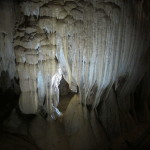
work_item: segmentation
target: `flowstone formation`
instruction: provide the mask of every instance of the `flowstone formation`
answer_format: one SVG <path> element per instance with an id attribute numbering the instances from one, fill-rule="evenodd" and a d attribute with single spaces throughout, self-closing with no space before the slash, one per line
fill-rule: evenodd
<path id="1" fill-rule="evenodd" d="M 93 131 L 97 135 L 98 124 L 95 118 L 95 113 L 101 121 L 107 132 L 110 137 L 116 136 L 129 130 L 135 125 L 136 119 L 136 115 L 134 105 L 134 99 L 132 95 L 137 85 L 148 68 L 144 65 L 143 58 L 149 46 L 148 35 L 149 24 L 148 20 L 149 16 L 145 11 L 143 7 L 143 1 L 138 1 L 134 4 L 134 0 L 130 1 L 118 0 L 70 0 L 29 0 L 20 2 L 22 15 L 16 24 L 16 30 L 14 38 L 14 46 L 18 73 L 20 81 L 21 93 L 19 105 L 22 112 L 28 114 L 37 114 L 40 108 L 44 109 L 52 119 L 53 119 L 61 114 L 57 108 L 59 101 L 59 84 L 62 77 L 66 80 L 71 90 L 77 93 L 77 86 L 79 89 L 79 97 L 73 98 L 66 112 L 65 122 L 69 134 L 73 133 L 84 124 L 81 120 L 86 120 L 85 123 L 90 118 Z M 89 106 L 91 114 L 89 113 L 85 106 Z M 75 107 L 77 102 L 81 106 Z M 75 111 L 75 115 L 71 112 Z M 89 128 L 88 124 L 85 128 Z"/>

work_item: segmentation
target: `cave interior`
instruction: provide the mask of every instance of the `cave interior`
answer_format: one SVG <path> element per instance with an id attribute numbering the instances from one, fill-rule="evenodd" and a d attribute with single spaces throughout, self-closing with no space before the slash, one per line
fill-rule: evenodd
<path id="1" fill-rule="evenodd" d="M 0 105 L 0 150 L 150 150 L 150 0 L 1 0 L 0 4 Z"/>

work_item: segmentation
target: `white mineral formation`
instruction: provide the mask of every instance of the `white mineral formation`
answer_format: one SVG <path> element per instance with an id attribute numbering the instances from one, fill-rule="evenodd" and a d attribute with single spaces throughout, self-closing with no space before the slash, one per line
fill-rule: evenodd
<path id="1" fill-rule="evenodd" d="M 45 1 L 43 0 L 39 1 L 30 1 L 22 2 L 21 5 L 24 19 L 18 25 L 16 31 L 14 44 L 17 64 L 17 68 L 20 80 L 21 91 L 22 93 L 20 99 L 20 107 L 23 112 L 27 114 L 33 113 L 37 113 L 39 106 L 43 107 L 52 118 L 60 114 L 57 108 L 59 101 L 59 84 L 62 77 L 67 81 L 71 90 L 77 91 L 77 85 L 79 89 L 79 98 L 73 99 L 73 102 L 76 106 L 76 99 L 79 101 L 80 105 L 77 107 L 78 111 L 75 115 L 75 120 L 73 120 L 79 124 L 75 124 L 69 120 L 73 115 L 71 112 L 68 120 L 68 114 L 66 118 L 66 123 L 68 134 L 74 133 L 80 127 L 85 124 L 86 126 L 85 130 L 90 130 L 87 121 L 83 122 L 83 114 L 86 120 L 87 114 L 87 110 L 82 108 L 81 103 L 83 106 L 90 105 L 93 111 L 101 103 L 101 112 L 99 112 L 99 116 L 103 125 L 105 126 L 107 131 L 113 136 L 111 128 L 113 128 L 116 135 L 120 133 L 120 116 L 126 114 L 126 116 L 134 125 L 134 122 L 128 110 L 132 107 L 129 102 L 124 109 L 124 103 L 128 103 L 123 98 L 128 96 L 133 91 L 145 72 L 145 68 L 142 63 L 141 59 L 149 45 L 147 38 L 149 36 L 147 31 L 149 26 L 148 26 L 143 14 L 142 1 L 137 2 L 134 11 L 132 1 L 116 0 L 88 0 L 84 1 L 82 0 L 78 2 L 74 0 L 55 0 Z M 77 109 L 69 105 L 74 105 L 74 104 L 69 104 L 67 113 L 70 109 Z M 95 119 L 93 113 L 91 118 L 93 120 Z M 96 127 L 96 123 L 91 125 Z M 112 127 L 110 127 L 109 121 L 111 123 Z M 121 109 L 121 114 L 118 113 Z M 78 118 L 81 119 L 78 123 Z M 107 120 L 108 118 L 112 120 Z"/>

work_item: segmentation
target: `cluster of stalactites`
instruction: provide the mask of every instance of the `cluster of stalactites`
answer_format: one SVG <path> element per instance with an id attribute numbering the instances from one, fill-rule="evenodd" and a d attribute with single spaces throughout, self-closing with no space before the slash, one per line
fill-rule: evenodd
<path id="1" fill-rule="evenodd" d="M 105 99 L 113 85 L 119 97 L 123 97 L 133 90 L 142 75 L 142 66 L 140 63 L 140 57 L 148 45 L 145 40 L 145 34 L 143 34 L 142 22 L 137 22 L 140 20 L 133 19 L 132 12 L 131 2 L 126 2 L 118 0 L 112 0 L 108 2 L 103 0 L 99 1 L 89 1 L 55 0 L 33 0 L 31 1 L 26 1 L 21 3 L 21 7 L 24 17 L 19 22 L 15 36 L 15 49 L 18 71 L 20 79 L 20 84 L 22 93 L 20 99 L 20 104 L 21 110 L 25 113 L 36 113 L 39 105 L 45 106 L 50 115 L 53 111 L 53 107 L 57 107 L 59 100 L 59 91 L 58 87 L 62 74 L 69 85 L 70 89 L 76 91 L 76 83 L 79 87 L 80 96 L 82 104 L 90 104 L 94 108 L 99 104 L 102 94 Z M 139 13 L 143 12 L 139 9 Z"/>

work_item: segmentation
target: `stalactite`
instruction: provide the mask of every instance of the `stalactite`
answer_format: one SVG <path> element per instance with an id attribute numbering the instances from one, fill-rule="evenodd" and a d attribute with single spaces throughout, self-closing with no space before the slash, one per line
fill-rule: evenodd
<path id="1" fill-rule="evenodd" d="M 16 56 L 16 60 L 18 64 L 18 73 L 21 81 L 20 83 L 22 92 L 24 88 L 22 84 L 27 79 L 36 81 L 35 86 L 30 88 L 35 94 L 34 99 L 37 105 L 44 107 L 50 116 L 54 117 L 56 112 L 59 101 L 59 91 L 58 86 L 62 76 L 68 83 L 71 90 L 77 91 L 77 85 L 79 88 L 80 103 L 84 106 L 88 105 L 92 106 L 92 110 L 96 109 L 99 104 L 102 104 L 101 108 L 102 112 L 99 112 L 100 119 L 111 135 L 120 133 L 120 126 L 118 127 L 119 131 L 115 128 L 113 133 L 107 123 L 106 117 L 110 117 L 110 109 L 114 109 L 113 114 L 114 120 L 113 125 L 118 124 L 119 120 L 118 112 L 122 109 L 125 102 L 124 98 L 134 91 L 136 86 L 144 74 L 146 68 L 141 62 L 141 57 L 149 45 L 149 44 L 145 39 L 150 36 L 145 32 L 148 28 L 147 22 L 144 21 L 143 12 L 140 2 L 138 3 L 137 8 L 133 10 L 134 7 L 131 1 L 115 0 L 108 1 L 100 0 L 101 1 L 94 0 L 78 1 L 80 2 L 66 0 L 66 1 L 57 0 L 47 1 L 43 1 L 35 3 L 27 1 L 22 3 L 22 11 L 24 14 L 24 19 L 20 23 L 27 20 L 27 23 L 23 26 L 19 25 L 16 31 L 14 43 Z M 32 77 L 28 68 L 29 66 L 33 66 L 38 70 Z M 123 112 L 123 115 L 129 111 L 129 105 Z M 22 109 L 28 103 L 22 102 L 21 105 Z M 138 14 L 136 14 L 136 9 L 138 9 Z M 33 18 L 35 14 L 38 18 Z M 109 98 L 112 94 L 114 98 Z M 127 118 L 131 118 L 128 113 Z M 107 105 L 112 104 L 111 108 Z M 21 101 L 25 101 L 23 97 Z M 34 111 L 32 112 L 36 112 L 33 105 Z M 24 73 L 21 72 L 23 68 Z"/>
<path id="2" fill-rule="evenodd" d="M 26 14 L 26 16 L 35 15 L 37 18 L 39 15 L 39 10 L 40 8 L 43 4 L 43 2 L 37 2 L 39 3 L 32 2 L 26 1 L 28 2 L 22 2 L 21 4 L 21 8 L 25 16 Z"/>

